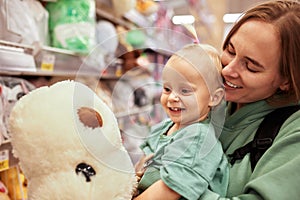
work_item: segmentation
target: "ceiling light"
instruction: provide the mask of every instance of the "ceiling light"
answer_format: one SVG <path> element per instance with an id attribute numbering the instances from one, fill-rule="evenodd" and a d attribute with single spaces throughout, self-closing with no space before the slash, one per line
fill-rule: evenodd
<path id="1" fill-rule="evenodd" d="M 190 15 L 176 15 L 172 17 L 172 20 L 173 24 L 177 24 L 175 25 L 182 24 L 192 24 L 196 21 L 195 20 L 194 16 Z"/>
<path id="2" fill-rule="evenodd" d="M 226 23 L 235 23 L 242 15 L 242 13 L 227 13 L 229 14 L 225 14 L 223 17 L 223 21 Z"/>

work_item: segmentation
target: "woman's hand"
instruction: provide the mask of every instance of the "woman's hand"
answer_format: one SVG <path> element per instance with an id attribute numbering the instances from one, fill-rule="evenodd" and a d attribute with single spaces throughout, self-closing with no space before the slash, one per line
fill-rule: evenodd
<path id="1" fill-rule="evenodd" d="M 133 198 L 133 200 L 178 200 L 181 196 L 176 192 L 169 188 L 162 180 L 159 180 L 153 184 L 142 193 L 139 195 Z"/>
<path id="2" fill-rule="evenodd" d="M 143 155 L 140 159 L 135 165 L 135 170 L 137 182 L 139 182 L 143 175 L 147 167 L 151 162 L 152 157 L 153 159 L 154 154 L 149 154 L 151 155 Z M 138 194 L 139 196 L 139 194 L 137 187 L 133 193 L 133 197 L 136 197 Z"/>
<path id="3" fill-rule="evenodd" d="M 136 200 L 142 199 L 143 200 L 162 200 L 160 199 L 167 200 L 176 200 L 180 198 L 179 194 L 172 190 L 166 185 L 164 183 L 162 180 L 158 180 L 141 194 L 137 194 L 137 193 L 133 195 L 133 199 Z M 142 156 L 140 160 L 135 164 L 135 171 L 138 181 L 140 180 L 148 166 L 150 165 L 154 154 L 149 154 L 151 155 L 146 155 Z"/>
<path id="4" fill-rule="evenodd" d="M 137 181 L 139 181 L 143 175 L 146 169 L 151 162 L 150 162 L 154 155 L 155 154 L 151 154 L 147 155 L 143 155 L 140 159 L 135 165 L 135 172 L 137 177 Z"/>

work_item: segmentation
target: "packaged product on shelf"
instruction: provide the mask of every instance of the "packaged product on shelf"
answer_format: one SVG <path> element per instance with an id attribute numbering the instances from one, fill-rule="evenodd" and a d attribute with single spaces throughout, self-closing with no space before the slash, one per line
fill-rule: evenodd
<path id="1" fill-rule="evenodd" d="M 35 42 L 38 42 L 43 45 L 48 45 L 48 12 L 42 5 L 39 1 L 35 0 L 0 0 L 0 39 L 18 43 L 27 44 L 31 45 Z"/>
<path id="2" fill-rule="evenodd" d="M 96 21 L 95 4 L 95 0 L 78 0 L 74 1 L 66 0 L 62 0 L 54 2 L 47 2 L 46 7 L 49 13 L 49 26 L 51 39 L 51 43 L 53 47 L 61 48 L 71 50 L 75 52 L 82 53 L 86 54 L 94 47 L 96 42 L 95 35 L 95 25 Z"/>

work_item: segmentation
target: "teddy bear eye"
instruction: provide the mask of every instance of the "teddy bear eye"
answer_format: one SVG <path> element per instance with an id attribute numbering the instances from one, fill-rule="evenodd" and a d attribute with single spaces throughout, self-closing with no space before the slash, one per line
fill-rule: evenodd
<path id="1" fill-rule="evenodd" d="M 81 163 L 77 165 L 75 171 L 77 175 L 80 173 L 82 173 L 86 179 L 86 182 L 90 182 L 91 180 L 91 176 L 95 176 L 96 174 L 96 173 L 92 166 L 89 165 L 85 163 Z"/>
<path id="2" fill-rule="evenodd" d="M 95 110 L 91 108 L 86 107 L 82 107 L 78 109 L 77 113 L 79 117 L 79 119 L 85 126 L 95 129 L 93 128 L 102 127 L 103 125 L 103 121 L 101 115 Z"/>

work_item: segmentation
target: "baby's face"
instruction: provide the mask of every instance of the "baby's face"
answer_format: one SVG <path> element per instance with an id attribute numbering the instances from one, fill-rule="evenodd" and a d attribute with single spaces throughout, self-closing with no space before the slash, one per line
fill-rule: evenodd
<path id="1" fill-rule="evenodd" d="M 167 63 L 163 71 L 162 75 L 163 87 L 163 91 L 161 97 L 161 103 L 165 111 L 174 123 L 176 123 L 183 127 L 196 122 L 204 120 L 208 115 L 211 96 L 205 81 L 198 70 L 189 63 L 183 59 L 176 56 L 173 56 Z"/>

